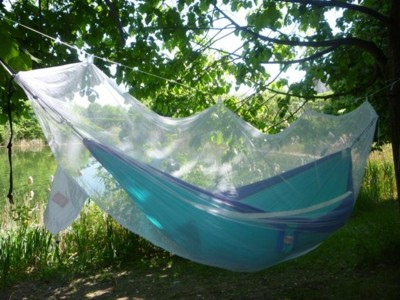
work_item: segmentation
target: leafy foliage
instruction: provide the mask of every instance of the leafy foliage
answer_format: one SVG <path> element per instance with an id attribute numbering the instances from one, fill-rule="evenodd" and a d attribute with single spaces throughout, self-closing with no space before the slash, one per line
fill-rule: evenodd
<path id="1" fill-rule="evenodd" d="M 329 108 L 352 110 L 357 100 L 368 98 L 380 115 L 380 141 L 393 140 L 395 160 L 399 158 L 400 130 L 398 118 L 400 111 L 399 96 L 400 58 L 399 27 L 400 2 L 394 0 L 334 1 L 290 0 L 237 0 L 121 1 L 97 1 L 93 0 L 77 1 L 43 0 L 38 2 L 14 0 L 6 7 L 4 1 L 0 2 L 0 11 L 6 18 L 0 18 L 1 57 L 17 71 L 74 62 L 81 54 L 62 43 L 47 38 L 12 22 L 19 22 L 55 38 L 106 59 L 97 59 L 96 64 L 119 82 L 131 87 L 130 92 L 160 114 L 170 116 L 186 116 L 202 110 L 215 103 L 217 99 L 244 85 L 250 88 L 252 94 L 244 99 L 234 100 L 229 97 L 229 106 L 259 128 L 265 131 L 264 112 L 269 110 L 259 98 L 267 91 L 275 93 L 279 109 L 273 119 L 292 119 L 298 106 L 292 103 L 329 99 L 337 103 Z M 0 125 L 6 121 L 4 114 L 7 75 L 0 69 L 0 83 L 2 96 Z M 296 82 L 289 82 L 282 74 L 294 68 L 304 71 L 305 75 Z M 13 113 L 28 117 L 26 107 L 19 101 L 13 101 Z M 330 88 L 330 93 L 319 95 L 315 88 L 317 81 Z M 271 76 L 270 67 L 276 64 L 281 74 Z M 23 98 L 20 92 L 14 99 Z M 119 62 L 113 68 L 111 61 Z"/>
<path id="2" fill-rule="evenodd" d="M 388 47 L 385 34 L 378 34 L 385 28 L 380 20 L 348 7 L 336 21 L 338 30 L 334 31 L 325 14 L 336 7 L 332 5 L 314 5 L 308 1 L 202 1 L 177 1 L 176 5 L 159 0 L 134 2 L 118 1 L 49 1 L 39 1 L 39 6 L 27 1 L 12 1 L 11 9 L 0 8 L 6 17 L 31 27 L 102 57 L 134 68 L 127 68 L 122 65 L 117 66 L 114 75 L 119 82 L 131 85 L 131 91 L 138 99 L 147 99 L 152 109 L 164 115 L 175 116 L 185 116 L 201 110 L 215 102 L 215 96 L 226 94 L 233 85 L 226 75 L 234 76 L 237 89 L 241 83 L 253 88 L 256 96 L 269 87 L 275 88 L 285 82 L 271 79 L 269 83 L 268 65 L 275 62 L 282 65 L 282 71 L 295 59 L 298 69 L 308 71 L 301 84 L 287 85 L 287 92 L 311 99 L 317 94 L 313 87 L 317 79 L 335 91 L 357 97 L 364 96 L 366 86 L 375 89 L 382 85 L 382 74 L 376 74 L 376 61 L 367 48 L 361 56 L 357 42 L 344 43 L 340 40 L 352 37 L 372 42 L 384 52 Z M 78 53 L 63 45 L 20 27 L 5 19 L 1 19 L 0 35 L 5 42 L 0 56 L 17 70 L 61 64 L 77 60 Z M 381 14 L 387 14 L 389 10 L 388 0 L 383 6 L 379 1 L 366 1 L 364 6 Z M 97 64 L 110 74 L 110 64 L 98 59 Z M 329 47 L 333 48 L 324 55 L 318 55 Z M 23 111 L 22 107 L 17 105 L 14 111 Z M 224 41 L 236 45 L 223 45 Z M 226 39 L 227 36 L 237 36 L 233 39 Z M 240 23 L 235 20 L 245 17 Z M 374 80 L 377 86 L 369 84 Z M 159 77 L 173 80 L 165 81 Z M 314 55 L 315 59 L 306 59 Z"/>

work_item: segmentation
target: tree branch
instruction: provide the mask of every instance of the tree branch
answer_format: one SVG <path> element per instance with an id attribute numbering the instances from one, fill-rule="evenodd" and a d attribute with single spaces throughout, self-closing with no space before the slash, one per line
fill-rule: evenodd
<path id="1" fill-rule="evenodd" d="M 364 6 L 357 5 L 345 2 L 332 0 L 331 1 L 313 0 L 277 0 L 280 2 L 296 3 L 303 4 L 307 4 L 322 7 L 327 7 L 344 8 L 355 11 L 363 13 L 372 17 L 380 21 L 387 26 L 389 25 L 389 18 L 386 16 L 378 12 L 377 11 Z"/>
<path id="2" fill-rule="evenodd" d="M 333 51 L 337 48 L 336 46 L 332 46 L 327 48 L 326 49 L 319 52 L 313 54 L 307 57 L 302 58 L 294 60 L 278 61 L 279 60 L 260 62 L 263 64 L 270 64 L 268 65 L 275 64 L 288 65 L 301 63 L 316 59 L 323 56 L 328 53 L 332 52 Z M 242 59 L 241 55 L 234 53 L 236 52 L 242 48 L 243 48 L 243 45 L 232 51 L 227 51 L 219 48 L 215 48 L 211 46 L 207 46 L 208 49 L 224 54 L 224 57 L 231 57 L 236 60 L 238 59 Z"/>
<path id="3" fill-rule="evenodd" d="M 348 37 L 336 39 L 319 41 L 303 41 L 283 39 L 273 38 L 260 34 L 252 30 L 247 26 L 241 26 L 238 24 L 230 17 L 227 14 L 217 7 L 215 8 L 239 30 L 247 33 L 263 41 L 277 44 L 281 45 L 292 46 L 315 47 L 329 47 L 350 46 L 354 46 L 363 50 L 371 54 L 375 59 L 378 64 L 382 69 L 386 62 L 386 57 L 382 50 L 378 47 L 375 43 L 361 39 L 353 37 Z"/>
<path id="4" fill-rule="evenodd" d="M 264 64 L 279 64 L 288 65 L 293 64 L 306 62 L 312 60 L 313 60 L 333 51 L 337 48 L 337 46 L 333 46 L 324 50 L 313 54 L 307 57 L 299 59 L 294 60 L 280 61 L 273 61 L 261 62 Z"/>
<path id="5" fill-rule="evenodd" d="M 126 41 L 125 39 L 125 35 L 121 21 L 118 15 L 117 10 L 113 3 L 112 2 L 108 0 L 104 0 L 110 11 L 111 16 L 116 25 L 116 26 L 118 30 L 120 39 L 119 43 L 121 47 L 125 46 Z"/>

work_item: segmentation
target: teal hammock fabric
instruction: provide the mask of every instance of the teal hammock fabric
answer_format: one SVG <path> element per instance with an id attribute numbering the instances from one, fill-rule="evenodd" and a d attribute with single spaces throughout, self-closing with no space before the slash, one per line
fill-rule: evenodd
<path id="1" fill-rule="evenodd" d="M 163 233 L 169 244 L 173 244 L 194 261 L 239 271 L 256 271 L 305 253 L 311 250 L 344 224 L 350 215 L 354 200 L 351 170 L 351 158 L 349 150 L 333 154 L 317 162 L 294 169 L 283 177 L 275 177 L 243 187 L 235 197 L 221 194 L 216 195 L 168 175 L 105 146 L 89 140 L 84 140 L 85 145 L 93 155 L 113 176 L 127 192 L 157 229 Z M 267 206 L 276 193 L 286 193 L 296 205 L 289 211 L 285 211 L 285 205 L 272 207 Z M 299 194 L 294 192 L 307 186 L 306 192 Z M 291 185 L 293 192 L 287 191 L 287 185 Z"/>
<path id="2" fill-rule="evenodd" d="M 14 79 L 26 92 L 58 164 L 44 219 L 46 227 L 54 234 L 67 230 L 89 198 L 124 227 L 172 253 L 199 263 L 236 271 L 254 272 L 302 255 L 316 248 L 349 219 L 359 192 L 378 117 L 367 101 L 354 110 L 338 116 L 332 116 L 306 109 L 288 128 L 275 135 L 263 134 L 220 103 L 192 116 L 180 119 L 163 117 L 151 111 L 104 74 L 89 59 L 84 62 L 18 73 Z"/>

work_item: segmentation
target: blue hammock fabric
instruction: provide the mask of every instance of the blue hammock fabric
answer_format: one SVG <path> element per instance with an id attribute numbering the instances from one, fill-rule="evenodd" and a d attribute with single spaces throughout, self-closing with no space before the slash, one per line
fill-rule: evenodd
<path id="1" fill-rule="evenodd" d="M 169 252 L 199 263 L 236 271 L 254 272 L 302 255 L 314 249 L 344 224 L 350 217 L 361 186 L 378 116 L 368 101 L 344 115 L 332 116 L 307 109 L 287 128 L 278 134 L 268 135 L 251 126 L 221 103 L 212 106 L 187 118 L 169 118 L 158 115 L 119 87 L 88 59 L 79 63 L 18 73 L 14 79 L 26 92 L 58 164 L 44 219 L 46 226 L 53 235 L 67 229 L 78 215 L 88 198 L 111 216 L 123 226 Z"/>
<path id="2" fill-rule="evenodd" d="M 170 244 L 178 245 L 194 261 L 237 271 L 255 271 L 263 269 L 282 261 L 298 256 L 313 249 L 347 221 L 351 213 L 354 201 L 351 167 L 351 158 L 349 149 L 333 154 L 318 161 L 292 170 L 283 176 L 278 176 L 242 187 L 234 197 L 222 194 L 216 195 L 180 180 L 131 158 L 104 145 L 85 139 L 84 144 L 92 154 L 112 175 L 137 204 L 154 226 L 164 234 Z M 289 212 L 285 211 L 286 207 L 268 207 L 269 198 L 287 189 L 288 183 L 295 190 L 307 186 L 307 193 L 287 196 L 297 205 Z M 324 191 L 321 195 L 321 184 Z M 239 219 L 238 214 L 244 215 Z M 177 192 L 181 197 L 176 197 Z M 333 167 L 336 171 L 332 173 Z"/>

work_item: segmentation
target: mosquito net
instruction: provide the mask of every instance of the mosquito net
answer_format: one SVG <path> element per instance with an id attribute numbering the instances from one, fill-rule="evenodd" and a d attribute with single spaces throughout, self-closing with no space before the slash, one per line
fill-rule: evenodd
<path id="1" fill-rule="evenodd" d="M 50 196 L 45 218 L 46 227 L 55 234 L 64 229 L 77 217 L 86 199 L 90 198 L 122 225 L 168 251 L 197 262 L 237 271 L 255 271 L 303 254 L 313 249 L 337 229 L 344 224 L 350 215 L 362 181 L 366 161 L 373 138 L 377 116 L 368 102 L 348 114 L 337 116 L 327 115 L 308 110 L 284 131 L 274 135 L 264 134 L 244 121 L 222 104 L 218 104 L 188 118 L 174 119 L 161 116 L 151 111 L 117 85 L 94 65 L 91 60 L 79 63 L 18 73 L 15 79 L 28 95 L 59 166 Z"/>

